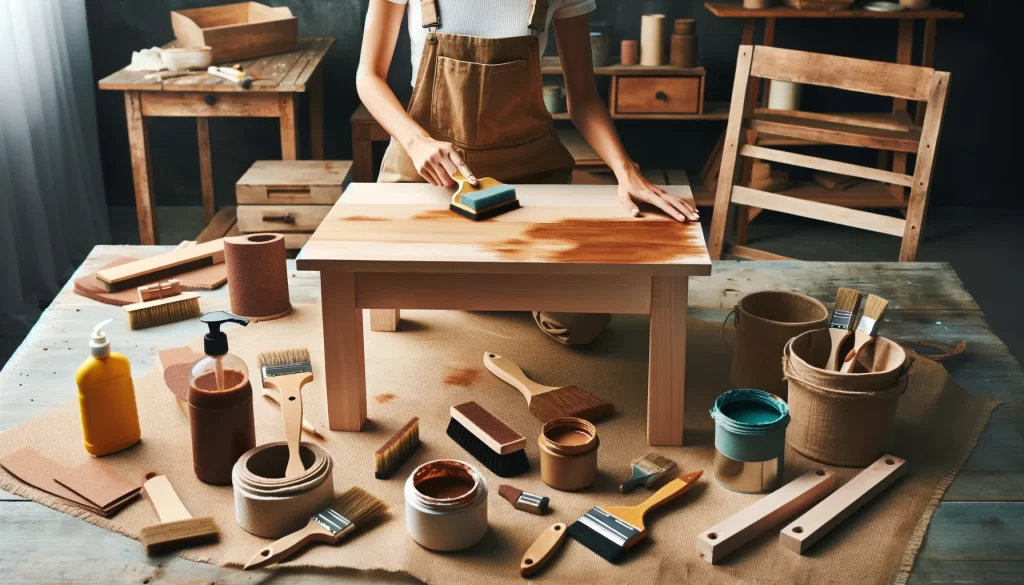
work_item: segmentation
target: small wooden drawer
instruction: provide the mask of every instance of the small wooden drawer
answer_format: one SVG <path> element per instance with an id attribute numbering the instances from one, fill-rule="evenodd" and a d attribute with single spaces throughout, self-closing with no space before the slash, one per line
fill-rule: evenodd
<path id="1" fill-rule="evenodd" d="M 236 209 L 238 229 L 243 233 L 268 232 L 288 233 L 301 232 L 314 232 L 333 206 L 326 205 L 241 205 Z"/>
<path id="2" fill-rule="evenodd" d="M 236 199 L 239 206 L 254 204 L 309 205 L 331 205 L 335 203 L 350 180 L 351 161 L 256 161 L 236 184 Z"/>
<path id="3" fill-rule="evenodd" d="M 701 109 L 703 77 L 618 77 L 616 81 L 615 114 L 699 114 Z"/>

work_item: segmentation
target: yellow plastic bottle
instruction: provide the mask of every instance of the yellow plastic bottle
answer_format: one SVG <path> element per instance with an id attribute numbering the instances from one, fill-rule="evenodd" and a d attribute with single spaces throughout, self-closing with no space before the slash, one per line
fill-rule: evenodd
<path id="1" fill-rule="evenodd" d="M 124 355 L 111 351 L 103 328 L 113 320 L 107 320 L 95 325 L 90 343 L 90 356 L 79 368 L 76 375 L 84 443 L 87 452 L 96 457 L 118 452 L 139 443 L 141 435 L 130 362 Z"/>

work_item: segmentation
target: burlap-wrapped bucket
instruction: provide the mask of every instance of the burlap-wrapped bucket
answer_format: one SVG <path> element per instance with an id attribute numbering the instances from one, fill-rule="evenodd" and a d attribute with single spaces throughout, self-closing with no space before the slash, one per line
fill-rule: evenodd
<path id="1" fill-rule="evenodd" d="M 741 299 L 736 307 L 736 331 L 731 372 L 732 383 L 738 388 L 757 388 L 786 399 L 787 386 L 782 374 L 781 361 L 783 349 L 790 339 L 805 332 L 826 327 L 829 313 L 824 305 L 811 297 L 787 291 L 764 291 L 750 294 Z"/>
<path id="2" fill-rule="evenodd" d="M 827 328 L 808 332 L 794 338 L 785 346 L 783 368 L 788 383 L 791 420 L 787 433 L 787 443 L 806 457 L 824 463 L 842 466 L 866 466 L 893 448 L 897 401 L 907 387 L 907 374 L 910 364 L 907 354 L 899 344 L 882 337 L 862 348 L 854 373 L 848 374 L 822 369 L 830 354 L 831 340 Z"/>

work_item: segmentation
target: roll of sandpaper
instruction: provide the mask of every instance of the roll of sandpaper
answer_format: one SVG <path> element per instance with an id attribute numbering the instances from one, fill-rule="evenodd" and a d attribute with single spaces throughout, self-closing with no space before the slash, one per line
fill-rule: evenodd
<path id="1" fill-rule="evenodd" d="M 227 268 L 231 313 L 254 320 L 270 320 L 288 315 L 291 311 L 288 287 L 285 241 L 282 234 L 261 233 L 227 238 L 224 242 L 225 262 Z"/>
<path id="2" fill-rule="evenodd" d="M 660 66 L 664 64 L 665 15 L 661 14 L 646 14 L 642 16 L 641 29 L 641 66 Z"/>
<path id="3" fill-rule="evenodd" d="M 243 454 L 236 463 L 232 472 L 236 517 L 237 524 L 249 533 L 266 538 L 279 538 L 303 528 L 313 515 L 329 506 L 334 501 L 333 466 L 329 453 L 317 445 L 303 442 L 300 446 L 300 455 L 306 471 L 293 478 L 284 478 L 289 456 L 287 442 L 276 442 L 259 446 Z"/>

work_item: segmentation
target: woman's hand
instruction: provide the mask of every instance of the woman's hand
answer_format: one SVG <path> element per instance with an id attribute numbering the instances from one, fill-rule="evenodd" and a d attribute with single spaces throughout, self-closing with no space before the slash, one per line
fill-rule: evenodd
<path id="1" fill-rule="evenodd" d="M 616 173 L 619 182 L 618 189 L 618 195 L 621 202 L 632 216 L 637 216 L 640 211 L 635 202 L 642 201 L 658 207 L 671 217 L 680 221 L 699 221 L 699 215 L 695 207 L 688 201 L 669 194 L 651 183 L 643 176 L 635 163 L 627 162 L 622 173 Z"/>
<path id="2" fill-rule="evenodd" d="M 477 186 L 477 179 L 468 167 L 462 157 L 453 145 L 449 143 L 435 140 L 428 136 L 418 136 L 413 138 L 405 148 L 417 171 L 429 184 L 436 186 L 455 186 L 455 181 L 451 178 L 458 170 L 473 186 Z"/>

